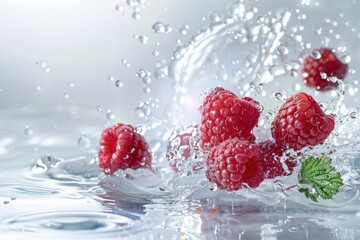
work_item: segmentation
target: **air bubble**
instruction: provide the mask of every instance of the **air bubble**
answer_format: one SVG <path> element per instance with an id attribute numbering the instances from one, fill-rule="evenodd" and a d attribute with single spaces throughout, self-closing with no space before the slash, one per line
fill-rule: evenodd
<path id="1" fill-rule="evenodd" d="M 102 107 L 101 106 L 97 106 L 96 108 L 98 112 L 102 111 Z"/>

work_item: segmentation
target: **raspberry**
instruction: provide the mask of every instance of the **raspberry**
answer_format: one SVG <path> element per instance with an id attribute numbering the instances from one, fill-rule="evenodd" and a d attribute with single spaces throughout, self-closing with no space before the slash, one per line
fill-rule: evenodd
<path id="1" fill-rule="evenodd" d="M 256 145 L 249 142 L 240 140 L 237 137 L 232 139 L 229 139 L 212 148 L 209 155 L 206 160 L 207 168 L 206 175 L 210 182 L 214 183 L 221 189 L 225 189 L 229 191 L 234 191 L 244 187 L 245 184 L 252 188 L 256 188 L 264 179 L 264 169 L 260 148 Z"/>
<path id="2" fill-rule="evenodd" d="M 284 163 L 285 163 L 287 167 L 287 172 L 283 167 L 283 165 L 280 160 L 284 152 L 284 149 L 276 144 L 274 141 L 268 140 L 267 141 L 259 143 L 259 146 L 261 150 L 264 162 L 265 162 L 265 178 L 268 179 L 272 179 L 279 176 L 286 176 L 290 175 L 293 171 L 293 169 L 297 164 L 292 158 L 288 157 L 285 161 Z"/>
<path id="3" fill-rule="evenodd" d="M 248 97 L 240 99 L 233 93 L 220 87 L 217 87 L 207 95 L 199 109 L 202 115 L 200 130 L 201 139 L 200 140 L 200 145 L 203 150 L 209 150 L 213 147 L 226 140 L 237 137 L 242 140 L 247 140 L 251 142 L 255 142 L 255 137 L 251 132 L 257 123 L 260 115 L 260 112 L 256 106 L 258 102 Z"/>
<path id="4" fill-rule="evenodd" d="M 314 51 L 314 52 L 318 52 L 319 58 L 314 58 L 314 56 L 309 56 L 304 60 L 304 64 L 302 69 L 302 73 L 304 78 L 304 82 L 311 87 L 315 87 L 320 90 L 325 90 L 330 89 L 333 87 L 337 87 L 339 83 L 330 81 L 326 78 L 335 77 L 339 79 L 343 79 L 347 72 L 348 68 L 348 64 L 342 63 L 332 51 L 331 49 L 325 48 L 321 48 Z"/>
<path id="5" fill-rule="evenodd" d="M 334 115 L 326 115 L 315 100 L 308 94 L 301 92 L 289 97 L 281 108 L 280 108 L 276 117 L 272 124 L 272 135 L 276 142 L 279 146 L 291 148 L 295 150 L 299 150 L 308 146 L 314 146 L 319 144 L 326 140 L 334 128 L 335 124 L 335 120 Z"/>
<path id="6" fill-rule="evenodd" d="M 128 169 L 126 168 L 137 169 L 142 167 L 145 168 L 151 168 L 151 155 L 149 151 L 149 147 L 145 140 L 141 135 L 136 132 L 134 127 L 130 125 L 126 125 L 121 123 L 115 125 L 107 128 L 103 131 L 100 143 L 99 158 L 99 164 L 102 169 L 108 174 L 112 174 L 119 169 Z"/>

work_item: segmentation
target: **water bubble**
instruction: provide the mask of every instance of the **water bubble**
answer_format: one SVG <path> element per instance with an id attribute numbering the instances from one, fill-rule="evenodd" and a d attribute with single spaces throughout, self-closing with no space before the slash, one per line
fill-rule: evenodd
<path id="1" fill-rule="evenodd" d="M 138 6 L 139 2 L 135 0 L 127 0 L 126 2 L 128 6 L 133 7 L 134 7 Z"/>
<path id="2" fill-rule="evenodd" d="M 146 70 L 143 69 L 139 69 L 137 72 L 136 76 L 140 78 L 142 78 L 146 76 L 147 76 Z"/>
<path id="3" fill-rule="evenodd" d="M 87 136 L 83 135 L 78 139 L 78 146 L 82 147 L 83 148 L 89 148 L 91 146 L 91 142 L 89 138 Z"/>
<path id="4" fill-rule="evenodd" d="M 160 53 L 159 52 L 157 49 L 155 49 L 152 51 L 152 55 L 156 57 L 157 55 L 158 57 Z"/>
<path id="5" fill-rule="evenodd" d="M 115 118 L 116 117 L 114 113 L 113 114 L 111 110 L 107 110 L 106 117 L 108 120 L 114 120 Z"/>
<path id="6" fill-rule="evenodd" d="M 320 75 L 322 79 L 327 79 L 327 74 L 325 72 L 321 72 Z"/>
<path id="7" fill-rule="evenodd" d="M 122 12 L 124 11 L 124 9 L 123 5 L 119 4 L 118 3 L 115 7 L 116 12 L 117 11 Z"/>
<path id="8" fill-rule="evenodd" d="M 7 204 L 11 203 L 7 200 L 3 202 L 3 204 Z"/>
<path id="9" fill-rule="evenodd" d="M 143 88 L 144 93 L 150 93 L 151 92 L 151 88 L 147 86 Z"/>
<path id="10" fill-rule="evenodd" d="M 122 82 L 124 81 L 118 80 L 115 82 L 115 86 L 120 88 L 123 87 L 124 83 Z"/>
<path id="11" fill-rule="evenodd" d="M 349 64 L 351 62 L 351 58 L 347 53 L 343 53 L 340 57 L 340 61 L 345 64 Z"/>
<path id="12" fill-rule="evenodd" d="M 25 125 L 24 128 L 24 134 L 28 136 L 33 135 L 34 131 L 31 129 L 29 125 Z"/>
<path id="13" fill-rule="evenodd" d="M 321 57 L 321 53 L 317 50 L 315 50 L 311 52 L 311 57 L 316 60 L 319 60 Z"/>
<path id="14" fill-rule="evenodd" d="M 140 34 L 137 38 L 140 42 L 140 43 L 144 44 L 144 45 L 148 43 L 148 39 L 149 39 L 147 35 L 143 34 L 141 36 Z"/>
<path id="15" fill-rule="evenodd" d="M 43 90 L 42 89 L 41 86 L 36 86 L 36 90 L 39 91 Z"/>
<path id="16" fill-rule="evenodd" d="M 283 95 L 279 92 L 276 92 L 274 95 L 275 99 L 280 101 L 284 101 L 285 99 Z"/>
<path id="17" fill-rule="evenodd" d="M 322 33 L 322 28 L 318 28 L 314 30 L 317 35 L 321 35 Z"/>
<path id="18" fill-rule="evenodd" d="M 137 20 L 141 18 L 141 14 L 137 11 L 135 11 L 135 13 L 134 11 L 132 15 L 133 19 Z"/>
<path id="19" fill-rule="evenodd" d="M 350 112 L 350 116 L 352 119 L 356 119 L 358 116 L 358 112 L 352 112 L 351 114 Z"/>
<path id="20" fill-rule="evenodd" d="M 115 80 L 115 77 L 110 75 L 109 77 L 108 75 L 108 80 L 112 82 Z"/>
<path id="21" fill-rule="evenodd" d="M 166 26 L 165 24 L 165 32 L 167 33 L 172 32 L 173 29 L 171 25 L 167 24 Z"/>
<path id="22" fill-rule="evenodd" d="M 102 111 L 102 107 L 101 106 L 97 106 L 96 108 L 98 112 Z"/>
<path id="23" fill-rule="evenodd" d="M 75 84 L 71 82 L 70 84 L 69 82 L 69 87 L 72 88 L 76 87 L 75 86 Z"/>
<path id="24" fill-rule="evenodd" d="M 157 23 L 153 24 L 152 29 L 154 32 L 154 33 L 158 34 L 166 32 L 165 31 L 165 25 L 161 22 L 155 22 Z"/>
<path id="25" fill-rule="evenodd" d="M 70 99 L 70 95 L 68 94 L 64 94 L 64 96 L 63 96 L 65 100 L 69 100 Z"/>

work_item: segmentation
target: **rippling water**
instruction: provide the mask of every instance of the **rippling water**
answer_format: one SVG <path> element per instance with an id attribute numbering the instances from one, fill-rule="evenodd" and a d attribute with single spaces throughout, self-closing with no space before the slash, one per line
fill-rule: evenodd
<path id="1" fill-rule="evenodd" d="M 177 48 L 164 64 L 154 70 L 155 82 L 150 73 L 141 68 L 135 73 L 144 83 L 144 93 L 151 93 L 147 99 L 140 99 L 140 104 L 135 110 L 141 122 L 139 129 L 149 141 L 155 157 L 153 171 L 143 170 L 135 171 L 131 170 L 119 171 L 112 177 L 105 176 L 96 164 L 99 139 L 102 129 L 117 120 L 111 111 L 76 106 L 39 109 L 32 107 L 5 109 L 0 113 L 1 122 L 0 127 L 0 239 L 116 239 L 260 239 L 264 240 L 283 239 L 360 239 L 360 146 L 360 121 L 357 107 L 359 100 L 355 81 L 347 82 L 344 100 L 341 91 L 333 91 L 323 94 L 307 89 L 297 82 L 301 56 L 311 48 L 298 34 L 302 28 L 303 13 L 294 9 L 280 9 L 276 12 L 270 12 L 260 6 L 243 5 L 243 1 L 236 1 L 229 9 L 228 16 L 222 17 L 213 12 L 210 15 L 210 24 Z M 325 110 L 339 115 L 336 131 L 325 145 L 307 150 L 306 154 L 321 153 L 329 146 L 334 165 L 344 176 L 345 185 L 333 200 L 314 203 L 307 200 L 295 190 L 283 190 L 296 181 L 296 175 L 274 181 L 267 180 L 256 190 L 245 189 L 234 193 L 218 191 L 204 178 L 204 167 L 201 157 L 188 162 L 177 172 L 171 169 L 165 155 L 169 137 L 174 129 L 197 122 L 199 116 L 195 110 L 201 99 L 199 93 L 217 85 L 222 85 L 240 94 L 255 97 L 264 102 L 257 134 L 260 141 L 267 138 L 272 113 L 285 97 L 300 90 L 309 91 L 322 101 Z M 153 25 L 153 31 L 157 34 L 173 31 L 171 26 L 158 22 Z M 145 45 L 149 39 L 144 35 L 138 35 L 135 39 Z M 184 36 L 188 27 L 184 26 L 178 32 Z M 119 80 L 114 84 L 119 88 L 123 87 L 123 82 Z M 312 29 L 314 35 L 318 36 L 318 29 Z M 138 19 L 140 15 L 133 14 L 133 19 Z M 168 83 L 169 90 L 162 92 Z M 314 42 L 321 42 L 320 36 Z M 116 81 L 111 75 L 109 81 Z M 352 63 L 357 67 L 356 58 Z M 357 76 L 355 69 L 352 78 Z"/>

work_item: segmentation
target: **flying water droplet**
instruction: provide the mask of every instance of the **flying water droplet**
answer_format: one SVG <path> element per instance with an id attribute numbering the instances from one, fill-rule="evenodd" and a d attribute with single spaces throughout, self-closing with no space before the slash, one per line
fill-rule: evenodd
<path id="1" fill-rule="evenodd" d="M 78 139 L 78 145 L 83 148 L 89 148 L 91 146 L 91 142 L 89 138 L 87 136 L 83 135 Z"/>
<path id="2" fill-rule="evenodd" d="M 33 135 L 34 131 L 31 129 L 29 125 L 25 125 L 24 128 L 24 134 L 28 136 Z"/>
<path id="3" fill-rule="evenodd" d="M 124 81 L 118 80 L 115 82 L 115 86 L 119 88 L 123 87 L 124 83 L 122 82 Z"/>
<path id="4" fill-rule="evenodd" d="M 311 57 L 316 60 L 319 60 L 321 57 L 321 53 L 317 50 L 315 50 L 311 52 Z"/>

